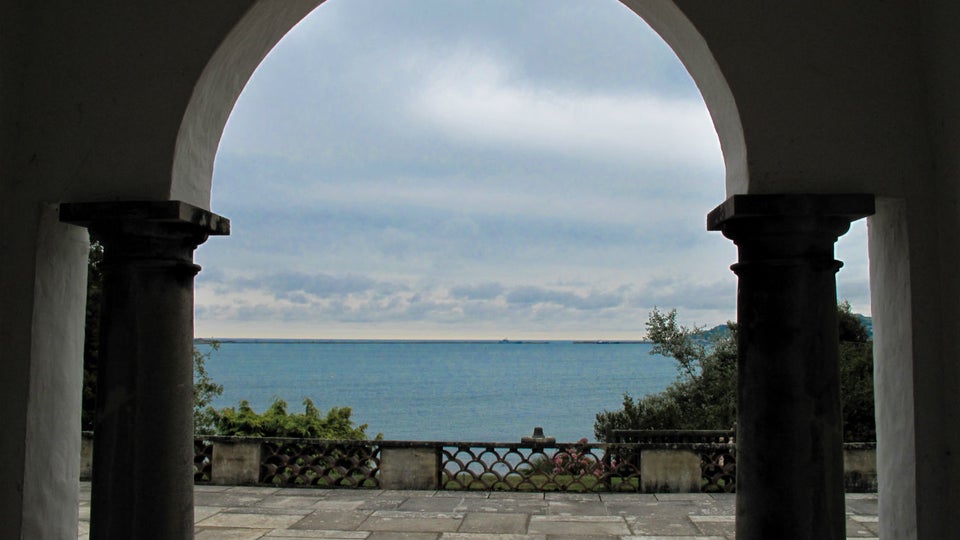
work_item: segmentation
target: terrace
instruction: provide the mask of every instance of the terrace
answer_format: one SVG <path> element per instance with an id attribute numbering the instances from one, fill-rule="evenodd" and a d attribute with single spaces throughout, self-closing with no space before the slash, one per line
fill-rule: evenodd
<path id="1" fill-rule="evenodd" d="M 675 540 L 718 540 L 734 538 L 735 495 L 726 493 L 569 493 L 355 489 L 314 489 L 289 487 L 195 485 L 195 539 L 271 539 L 296 538 L 469 540 L 474 539 L 537 540 L 568 538 L 651 540 L 665 537 Z M 878 538 L 877 494 L 846 494 L 846 537 L 851 538 Z M 90 482 L 81 482 L 80 540 L 89 539 Z"/>

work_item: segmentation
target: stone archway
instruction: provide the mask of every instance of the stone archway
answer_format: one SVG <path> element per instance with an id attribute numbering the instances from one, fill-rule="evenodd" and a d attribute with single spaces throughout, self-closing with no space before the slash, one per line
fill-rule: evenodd
<path id="1" fill-rule="evenodd" d="M 140 203 L 65 206 L 64 221 L 91 226 L 116 237 L 108 248 L 121 250 L 113 256 L 119 270 L 113 273 L 113 285 L 126 285 L 127 296 L 105 303 L 105 311 L 128 314 L 123 320 L 138 320 L 148 308 L 157 310 L 154 316 L 187 337 L 188 319 L 176 318 L 193 299 L 184 288 L 183 269 L 191 265 L 192 248 L 207 234 L 215 233 L 218 219 L 202 209 L 209 205 L 213 156 L 226 119 L 245 82 L 270 48 L 316 3 L 297 5 L 262 2 L 253 5 L 227 34 L 205 66 L 194 87 L 177 134 L 171 175 L 170 198 L 185 201 L 169 216 L 169 209 Z M 754 287 L 759 294 L 741 296 L 740 312 L 751 314 L 746 320 L 771 320 L 783 307 L 801 307 L 797 321 L 822 315 L 823 300 L 835 301 L 832 266 L 821 260 L 849 220 L 870 211 L 864 199 L 790 197 L 773 199 L 743 195 L 720 208 L 710 223 L 741 244 L 741 266 L 760 267 L 770 271 Z M 758 480 L 741 483 L 741 496 L 753 502 L 740 506 L 738 528 L 743 536 L 763 537 L 775 531 L 810 536 L 834 536 L 842 533 L 843 500 L 836 488 L 840 452 L 838 414 L 819 413 L 836 400 L 836 380 L 825 391 L 813 390 L 801 396 L 790 396 L 777 405 L 793 412 L 786 431 L 767 425 L 775 436 L 752 438 L 767 431 L 746 428 L 760 419 L 763 406 L 742 400 L 740 445 L 758 456 L 781 435 L 797 437 L 796 423 L 808 421 L 823 425 L 808 435 L 814 439 L 798 446 L 812 455 L 804 475 L 772 480 L 761 459 L 753 470 L 750 459 L 740 459 L 740 475 Z M 163 472 L 163 487 L 148 496 L 156 502 L 154 514 L 123 512 L 123 507 L 143 496 L 131 486 L 155 478 L 154 471 L 134 468 L 132 481 L 108 472 L 102 467 L 94 469 L 94 533 L 138 536 L 162 530 L 165 537 L 188 536 L 192 524 L 174 517 L 189 498 L 190 481 L 178 468 L 185 454 L 182 429 L 172 429 L 166 442 L 144 437 L 149 444 L 126 448 L 114 442 L 131 437 L 145 420 L 117 419 L 117 429 L 98 437 L 97 447 L 118 451 L 116 455 L 100 451 L 99 464 L 118 463 L 127 453 L 157 459 L 155 469 Z M 627 6 L 652 21 L 655 30 L 666 36 L 701 88 L 719 133 L 727 169 L 727 192 L 748 191 L 746 146 L 735 100 L 705 40 L 674 4 L 631 3 Z M 812 267 L 818 278 L 798 278 L 802 286 L 786 290 L 784 302 L 762 303 L 766 290 L 783 277 L 778 261 L 784 256 L 797 259 L 805 271 Z M 818 507 L 795 503 L 773 508 L 765 503 L 771 493 L 788 487 L 799 478 L 807 479 L 811 492 L 822 495 Z M 827 320 L 799 338 L 804 352 L 823 356 L 823 369 L 835 368 L 836 355 L 822 349 L 835 325 Z M 156 341 L 151 330 L 125 333 L 127 340 L 104 341 L 104 355 L 118 357 L 122 349 Z M 117 383 L 111 390 L 135 395 L 147 394 L 138 378 L 104 377 Z M 163 358 L 157 346 L 130 359 L 132 365 L 152 366 Z M 771 376 L 761 371 L 753 380 L 752 391 L 773 397 Z M 809 382 L 810 371 L 801 369 L 803 358 L 794 353 L 786 373 Z M 766 326 L 760 332 L 741 332 L 741 346 L 768 343 Z M 786 352 L 782 347 L 760 347 L 754 365 Z M 158 250 L 147 255 L 138 254 L 138 242 L 157 244 Z M 150 276 L 157 272 L 169 279 L 156 280 L 140 274 L 146 261 Z M 144 295 L 137 284 L 149 282 L 159 289 Z M 790 301 L 815 297 L 812 307 Z M 189 252 L 166 253 L 170 249 L 187 245 Z M 150 297 L 151 302 L 135 306 L 134 299 Z M 812 254 L 805 251 L 809 241 L 817 244 Z M 798 406 L 804 400 L 814 400 L 814 407 Z M 172 416 L 165 422 L 182 427 Z M 109 274 L 104 288 L 112 287 Z M 769 249 L 772 236 L 777 249 Z M 768 523 L 779 520 L 775 529 Z"/>
<path id="2" fill-rule="evenodd" d="M 878 339 L 889 386 L 881 393 L 881 483 L 885 535 L 944 537 L 958 519 L 950 484 L 958 475 L 954 449 L 960 436 L 949 424 L 956 411 L 957 369 L 950 342 L 957 325 L 950 292 L 956 290 L 957 247 L 949 240 L 955 224 L 956 174 L 948 165 L 934 170 L 933 158 L 950 156 L 955 142 L 954 33 L 948 24 L 958 8 L 945 1 L 919 7 L 905 4 L 809 6 L 799 2 L 763 9 L 752 3 L 706 3 L 695 0 L 630 0 L 625 3 L 650 23 L 678 53 L 703 92 L 720 135 L 726 161 L 728 193 L 874 193 L 886 197 L 871 227 L 871 258 Z M 22 536 L 57 536 L 76 522 L 68 479 L 51 484 L 32 480 L 28 471 L 45 471 L 44 481 L 73 467 L 61 457 L 77 454 L 79 442 L 51 431 L 69 428 L 77 407 L 78 372 L 63 359 L 77 356 L 82 339 L 83 233 L 57 222 L 57 203 L 68 201 L 163 201 L 178 198 L 202 210 L 209 206 L 210 169 L 220 130 L 249 73 L 282 35 L 320 1 L 225 0 L 172 5 L 168 2 L 116 3 L 105 9 L 23 1 L 3 4 L 4 21 L 19 30 L 0 34 L 3 75 L 17 84 L 3 85 L 3 222 L 9 231 L 4 246 L 12 264 L 2 270 L 5 391 L 13 403 L 0 416 L 11 435 L 0 443 L 9 482 L 0 487 L 0 520 Z"/>

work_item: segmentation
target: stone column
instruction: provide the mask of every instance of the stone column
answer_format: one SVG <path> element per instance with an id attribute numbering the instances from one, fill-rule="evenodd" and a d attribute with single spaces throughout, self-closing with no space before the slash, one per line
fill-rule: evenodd
<path id="1" fill-rule="evenodd" d="M 739 262 L 731 267 L 739 279 L 737 309 L 738 317 L 737 532 L 737 539 L 843 539 L 845 535 L 845 512 L 843 490 L 842 424 L 840 406 L 837 304 L 835 274 L 842 264 L 834 259 L 834 242 L 848 230 L 850 222 L 873 213 L 873 195 L 734 195 L 708 215 L 708 230 L 719 230 L 738 245 Z"/>
<path id="2" fill-rule="evenodd" d="M 193 539 L 193 361 L 193 280 L 200 267 L 193 263 L 193 250 L 210 235 L 229 234 L 228 220 L 180 201 L 61 204 L 61 221 L 88 227 L 104 245 L 102 310 L 91 506 L 91 537 L 97 539 Z"/>

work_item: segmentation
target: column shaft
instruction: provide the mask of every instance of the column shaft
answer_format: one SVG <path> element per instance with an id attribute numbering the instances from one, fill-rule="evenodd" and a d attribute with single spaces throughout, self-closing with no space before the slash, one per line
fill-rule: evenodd
<path id="1" fill-rule="evenodd" d="M 841 539 L 845 537 L 845 513 L 843 491 L 842 430 L 839 391 L 839 362 L 835 274 L 841 264 L 833 259 L 833 247 L 837 237 L 847 231 L 851 220 L 872 213 L 872 196 L 784 195 L 776 196 L 735 196 L 719 207 L 708 217 L 708 229 L 721 230 L 739 246 L 739 262 L 732 267 L 738 276 L 738 314 L 737 539 Z"/>

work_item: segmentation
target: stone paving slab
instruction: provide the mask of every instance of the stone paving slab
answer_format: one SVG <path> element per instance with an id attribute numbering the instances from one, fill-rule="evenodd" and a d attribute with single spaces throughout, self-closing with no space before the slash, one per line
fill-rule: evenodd
<path id="1" fill-rule="evenodd" d="M 464 518 L 459 529 L 460 533 L 479 533 L 503 535 L 507 534 L 512 535 L 525 534 L 528 526 L 529 516 L 525 514 L 498 514 L 467 513 Z"/>
<path id="2" fill-rule="evenodd" d="M 603 516 L 608 515 L 608 510 L 605 504 L 597 500 L 585 500 L 581 501 L 548 501 L 548 515 L 571 516 Z"/>
<path id="3" fill-rule="evenodd" d="M 466 491 L 453 490 L 449 491 L 437 491 L 433 496 L 438 497 L 470 498 L 478 498 L 485 499 L 490 497 L 490 492 L 482 491 Z"/>
<path id="4" fill-rule="evenodd" d="M 304 518 L 300 515 L 284 515 L 249 513 L 233 513 L 221 512 L 196 523 L 197 528 L 236 528 L 265 529 L 268 531 L 277 528 L 288 527 Z"/>
<path id="5" fill-rule="evenodd" d="M 501 534 L 479 533 L 467 533 L 460 532 L 456 533 L 443 533 L 439 540 L 545 540 L 548 538 L 544 535 L 528 534 Z"/>
<path id="6" fill-rule="evenodd" d="M 465 514 L 433 512 L 376 511 L 357 528 L 364 530 L 390 532 L 454 532 L 458 530 Z"/>
<path id="7" fill-rule="evenodd" d="M 268 533 L 273 529 L 226 528 L 208 529 L 200 529 L 198 528 L 195 533 L 195 539 L 200 540 L 256 540 L 261 538 Z"/>
<path id="8" fill-rule="evenodd" d="M 619 536 L 632 534 L 623 518 L 615 516 L 554 516 L 531 516 L 528 531 L 532 533 L 546 534 L 550 537 L 564 535 L 592 536 L 596 535 L 605 536 Z"/>
<path id="9" fill-rule="evenodd" d="M 609 494 L 417 491 L 385 490 L 334 490 L 245 486 L 196 486 L 194 517 L 197 540 L 319 539 L 377 540 L 733 540 L 735 530 L 735 496 L 730 494 Z M 879 528 L 876 493 L 847 495 L 847 538 L 877 539 Z M 80 484 L 78 540 L 89 540 L 90 486 L 88 481 Z"/>
<path id="10" fill-rule="evenodd" d="M 367 531 L 349 531 L 327 530 L 304 530 L 282 529 L 275 529 L 262 538 L 318 538 L 344 540 L 357 540 L 366 539 L 371 533 Z"/>
<path id="11" fill-rule="evenodd" d="M 378 532 L 374 532 L 367 538 L 370 540 L 437 540 L 441 534 L 437 533 L 411 532 L 401 532 L 382 531 Z"/>
<path id="12" fill-rule="evenodd" d="M 304 508 L 338 510 L 352 510 L 363 504 L 364 500 L 328 500 L 325 498 L 319 499 L 310 497 L 281 495 L 272 495 L 263 499 L 258 506 L 270 508 Z"/>
<path id="13" fill-rule="evenodd" d="M 325 511 L 316 511 L 308 515 L 288 526 L 289 529 L 326 530 L 353 530 L 357 529 L 359 525 L 368 519 L 371 513 L 367 511 Z"/>
<path id="14" fill-rule="evenodd" d="M 453 512 L 461 503 L 463 499 L 454 498 L 432 497 L 422 497 L 418 496 L 407 499 L 397 507 L 397 510 L 404 511 L 419 511 L 442 512 Z"/>
<path id="15" fill-rule="evenodd" d="M 503 499 L 501 498 L 514 499 L 545 500 L 545 494 L 540 492 L 509 492 L 505 491 L 503 492 L 489 492 L 488 498 L 493 499 Z"/>
<path id="16" fill-rule="evenodd" d="M 548 504 L 546 501 L 533 499 L 464 499 L 457 507 L 457 511 L 470 512 L 499 513 L 520 513 L 530 515 L 542 515 L 548 513 Z"/>

